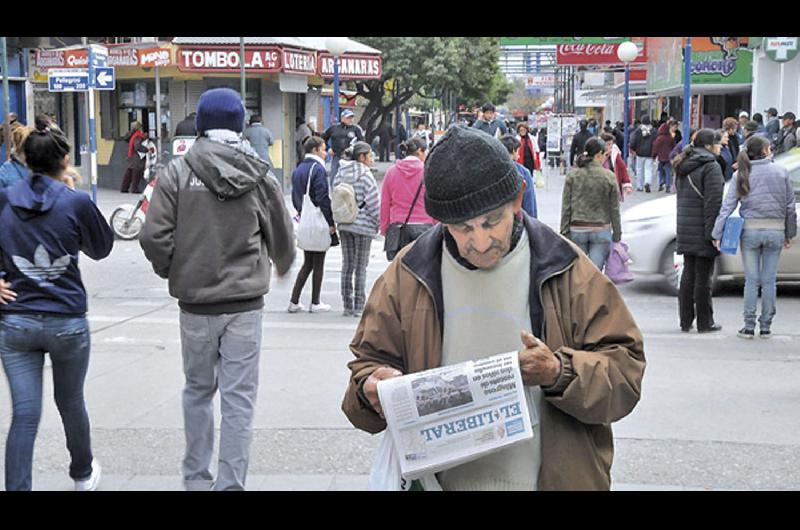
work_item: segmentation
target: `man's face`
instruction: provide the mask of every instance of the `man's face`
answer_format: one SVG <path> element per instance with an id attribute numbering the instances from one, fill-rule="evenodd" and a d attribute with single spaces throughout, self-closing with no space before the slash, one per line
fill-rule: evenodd
<path id="1" fill-rule="evenodd" d="M 794 121 L 793 119 L 784 119 L 783 122 L 783 126 L 789 128 L 787 127 L 791 127 L 793 125 Z"/>
<path id="2" fill-rule="evenodd" d="M 746 117 L 743 116 L 739 118 L 739 123 L 741 127 L 744 127 L 744 125 L 748 120 L 750 118 Z"/>
<path id="3" fill-rule="evenodd" d="M 497 266 L 510 249 L 512 228 L 514 216 L 521 210 L 522 192 L 519 197 L 514 201 L 485 214 L 458 224 L 449 224 L 445 225 L 456 242 L 460 256 L 479 269 L 488 270 Z"/>
<path id="4" fill-rule="evenodd" d="M 492 121 L 495 117 L 495 111 L 484 111 L 483 116 L 484 120 L 488 121 Z"/>
<path id="5" fill-rule="evenodd" d="M 347 126 L 352 125 L 354 117 L 352 116 L 342 117 L 342 123 Z"/>

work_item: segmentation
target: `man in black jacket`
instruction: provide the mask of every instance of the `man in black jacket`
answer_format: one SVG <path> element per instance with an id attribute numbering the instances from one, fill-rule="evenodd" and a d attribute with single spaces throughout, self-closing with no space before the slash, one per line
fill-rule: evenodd
<path id="1" fill-rule="evenodd" d="M 358 125 L 354 125 L 354 115 L 353 111 L 349 109 L 345 109 L 341 115 L 341 122 L 330 127 L 322 134 L 323 141 L 330 142 L 330 149 L 329 153 L 333 157 L 329 179 L 332 189 L 332 183 L 337 172 L 338 172 L 339 162 L 345 150 L 351 145 L 358 141 L 364 141 L 364 135 L 362 130 Z"/>
<path id="2" fill-rule="evenodd" d="M 641 118 L 641 125 L 635 129 L 631 135 L 629 148 L 636 156 L 636 175 L 637 183 L 636 188 L 638 192 L 643 190 L 650 193 L 656 171 L 656 165 L 655 158 L 653 154 L 653 145 L 656 135 L 651 123 L 650 117 L 646 115 Z"/>
<path id="3" fill-rule="evenodd" d="M 196 112 L 191 112 L 185 119 L 178 123 L 175 130 L 175 136 L 197 136 L 196 123 L 195 125 Z"/>
<path id="4" fill-rule="evenodd" d="M 570 151 L 570 164 L 571 166 L 575 164 L 575 157 L 580 155 L 583 152 L 586 141 L 593 136 L 588 130 L 588 120 L 581 120 L 579 123 L 579 131 L 573 138 Z"/>

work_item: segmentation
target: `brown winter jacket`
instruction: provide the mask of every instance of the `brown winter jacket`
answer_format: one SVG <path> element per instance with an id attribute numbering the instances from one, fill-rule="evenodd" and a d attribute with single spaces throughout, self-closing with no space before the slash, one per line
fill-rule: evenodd
<path id="1" fill-rule="evenodd" d="M 609 490 L 613 454 L 613 438 L 610 424 L 629 414 L 639 400 L 645 364 L 642 335 L 615 286 L 571 243 L 537 220 L 523 215 L 531 247 L 530 315 L 533 333 L 542 339 L 562 360 L 562 373 L 555 385 L 546 390 L 541 412 L 542 462 L 539 478 L 539 490 Z M 443 295 L 441 285 L 441 266 L 444 226 L 438 225 L 401 252 L 374 285 L 360 323 L 350 347 L 356 358 L 348 364 L 352 375 L 341 407 L 354 426 L 373 434 L 385 429 L 386 424 L 365 400 L 361 386 L 372 372 L 382 366 L 390 366 L 408 374 L 440 366 L 442 354 Z"/>

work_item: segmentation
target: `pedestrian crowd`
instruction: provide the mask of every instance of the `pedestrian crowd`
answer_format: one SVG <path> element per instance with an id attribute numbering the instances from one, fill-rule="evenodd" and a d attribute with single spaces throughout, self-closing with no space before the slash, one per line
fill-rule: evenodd
<path id="1" fill-rule="evenodd" d="M 742 337 L 768 336 L 775 313 L 775 280 L 779 255 L 797 234 L 793 190 L 787 174 L 771 157 L 798 145 L 792 112 L 783 113 L 783 128 L 776 128 L 777 111 L 769 108 L 767 125 L 758 114 L 725 119 L 721 130 L 701 129 L 682 139 L 678 122 L 664 114 L 656 124 L 643 115 L 630 133 L 631 166 L 625 162 L 623 124 L 582 120 L 569 148 L 570 171 L 565 178 L 559 231 L 539 222 L 535 174 L 541 170 L 542 132 L 522 123 L 510 128 L 488 102 L 473 125 L 454 124 L 435 142 L 425 123 L 396 146 L 402 157 L 389 168 L 380 188 L 372 171 L 375 156 L 350 108 L 341 112 L 341 121 L 319 135 L 301 119 L 297 123 L 299 162 L 291 173 L 293 216 L 289 212 L 268 151 L 275 139 L 257 114 L 249 119 L 238 93 L 219 87 L 201 95 L 195 116 L 179 124 L 175 135 L 196 137 L 189 151 L 160 169 L 140 241 L 144 255 L 178 301 L 184 381 L 182 400 L 185 440 L 182 476 L 186 490 L 245 490 L 259 377 L 264 297 L 269 292 L 272 267 L 281 278 L 292 268 L 296 245 L 304 252 L 286 311 L 320 313 L 332 310 L 321 298 L 326 255 L 331 246 L 342 246 L 341 294 L 344 317 L 358 317 L 342 410 L 355 427 L 374 434 L 387 428 L 376 387 L 380 380 L 480 358 L 502 351 L 517 350 L 535 437 L 506 450 L 449 469 L 436 476 L 444 490 L 609 489 L 613 446 L 612 424 L 629 414 L 639 401 L 645 365 L 643 336 L 609 274 L 610 257 L 622 247 L 620 204 L 633 190 L 677 192 L 677 246 L 685 261 L 679 297 L 680 330 L 704 333 L 722 329 L 713 316 L 710 279 L 732 213 L 737 209 L 744 220 L 740 241 L 746 277 Z M 77 490 L 96 490 L 102 469 L 93 455 L 84 388 L 90 353 L 87 299 L 78 264 L 79 252 L 99 261 L 112 251 L 113 232 L 89 196 L 74 187 L 79 176 L 69 164 L 70 143 L 50 118 L 41 115 L 30 128 L 20 124 L 3 129 L 11 157 L 0 168 L 0 355 L 11 392 L 13 415 L 6 443 L 6 489 L 31 490 L 34 443 L 41 414 L 44 355 L 50 354 L 55 395 L 70 454 L 69 472 Z M 138 122 L 127 137 L 129 161 L 121 191 L 137 191 L 154 147 Z M 368 293 L 366 281 L 372 241 L 380 232 L 389 264 Z M 215 440 L 214 398 L 219 393 L 222 419 L 216 473 L 212 469 Z M 312 281 L 310 304 L 300 298 L 310 276 Z M 379 132 L 381 159 L 390 140 Z M 763 297 L 760 319 L 755 308 L 759 286 Z"/>

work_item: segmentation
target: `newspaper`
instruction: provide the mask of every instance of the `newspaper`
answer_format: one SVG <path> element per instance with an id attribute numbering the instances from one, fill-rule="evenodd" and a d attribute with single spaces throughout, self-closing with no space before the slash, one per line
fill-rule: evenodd
<path id="1" fill-rule="evenodd" d="M 533 437 L 531 418 L 520 373 L 518 353 L 514 351 L 485 358 L 380 381 L 377 388 L 382 408 L 397 451 L 402 477 L 411 480 L 465 463 Z"/>

